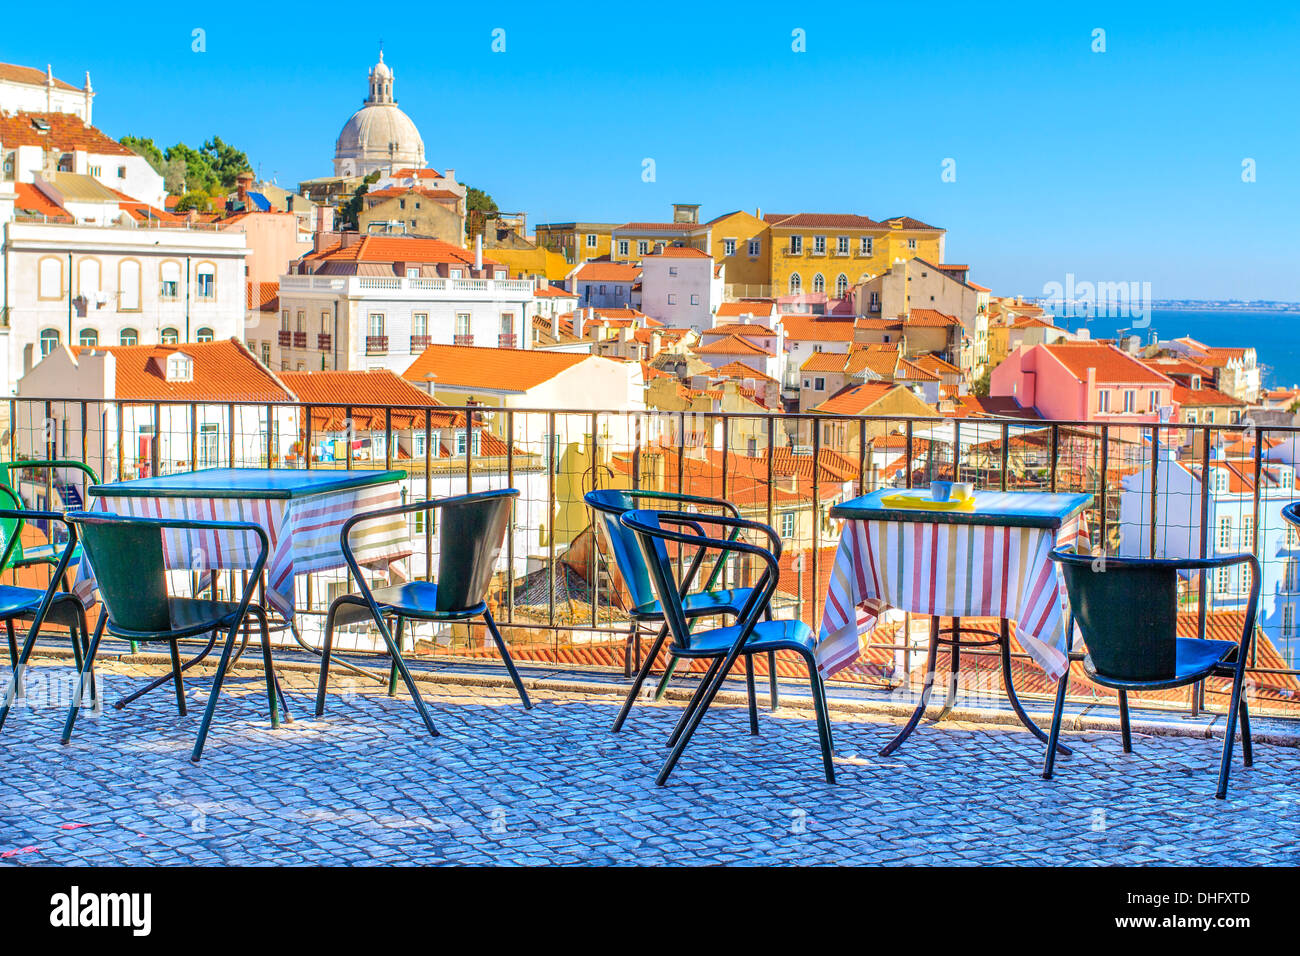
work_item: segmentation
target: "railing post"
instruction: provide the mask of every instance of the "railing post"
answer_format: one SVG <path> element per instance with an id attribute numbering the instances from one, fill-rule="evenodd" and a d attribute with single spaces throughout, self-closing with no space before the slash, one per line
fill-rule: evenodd
<path id="1" fill-rule="evenodd" d="M 197 420 L 198 406 L 197 402 L 190 402 L 190 472 L 196 471 L 198 467 L 198 424 Z"/>
<path id="2" fill-rule="evenodd" d="M 1004 492 L 1008 490 L 1009 450 L 1009 423 L 1003 422 L 1001 426 L 1000 471 L 999 489 Z"/>
<path id="3" fill-rule="evenodd" d="M 867 461 L 866 446 L 867 442 L 866 435 L 866 418 L 860 416 L 858 420 L 858 487 L 857 491 L 859 496 L 866 494 L 866 477 Z"/>
<path id="4" fill-rule="evenodd" d="M 1099 525 L 1100 542 L 1103 554 L 1107 552 L 1108 544 L 1108 478 L 1109 456 L 1109 426 L 1104 423 L 1101 427 L 1101 449 L 1099 487 L 1100 514 Z"/>
<path id="5" fill-rule="evenodd" d="M 391 470 L 393 465 L 392 449 L 393 443 L 392 412 L 392 408 L 388 406 L 385 410 L 385 470 Z"/>
<path id="6" fill-rule="evenodd" d="M 913 421 L 910 417 L 906 422 L 906 453 L 907 459 L 905 463 L 905 487 L 909 489 L 913 488 L 913 474 L 914 446 Z"/>
<path id="7" fill-rule="evenodd" d="M 1159 513 L 1158 496 L 1160 457 L 1160 451 L 1159 428 L 1158 424 L 1153 424 L 1151 430 L 1151 457 L 1152 465 L 1151 472 L 1152 476 L 1150 498 L 1151 520 L 1149 557 L 1156 558 L 1158 550 L 1158 530 L 1157 526 Z"/>
<path id="8" fill-rule="evenodd" d="M 234 402 L 228 404 L 228 429 L 229 427 L 228 442 L 229 466 L 233 468 L 237 466 L 236 455 L 236 414 Z M 119 433 L 121 418 L 119 410 Z"/>
<path id="9" fill-rule="evenodd" d="M 1200 506 L 1200 536 L 1199 555 L 1203 559 L 1209 556 L 1209 525 L 1210 440 L 1211 430 L 1207 428 L 1203 433 L 1201 461 Z M 1198 637 L 1204 637 L 1206 633 L 1208 603 L 1207 586 L 1210 580 L 1207 569 L 1200 569 L 1198 573 Z M 1191 716 L 1198 716 L 1201 708 L 1205 684 L 1199 681 L 1193 689 L 1191 704 Z"/>
<path id="10" fill-rule="evenodd" d="M 808 623 L 816 631 L 819 618 L 819 596 L 818 579 L 819 565 L 818 558 L 820 538 L 820 468 L 821 430 L 822 425 L 820 417 L 814 417 L 812 476 L 812 514 L 813 518 L 811 562 L 812 584 L 812 619 Z"/>
<path id="11" fill-rule="evenodd" d="M 1056 493 L 1058 486 L 1058 461 L 1060 453 L 1060 427 L 1058 423 L 1052 423 L 1050 430 L 1050 454 L 1049 477 L 1049 492 Z"/>
<path id="12" fill-rule="evenodd" d="M 598 443 L 599 411 L 592 411 L 591 416 L 590 440 L 589 445 L 591 461 L 590 490 L 596 490 L 599 485 L 599 448 Z M 590 607 L 590 626 L 596 628 L 598 621 L 598 600 L 600 564 L 599 548 L 595 546 L 593 533 L 591 594 Z"/>
<path id="13" fill-rule="evenodd" d="M 153 406 L 153 438 L 151 444 L 151 476 L 158 476 L 160 472 L 159 464 L 160 460 L 161 424 L 161 403 L 155 402 Z"/>
<path id="14" fill-rule="evenodd" d="M 124 459 L 123 410 L 121 402 L 114 402 L 116 423 L 117 471 L 116 480 L 123 480 L 124 466 Z"/>
<path id="15" fill-rule="evenodd" d="M 556 415 L 554 411 L 548 411 L 547 485 L 548 507 L 547 515 L 548 541 L 548 575 L 549 579 L 548 610 L 549 625 L 554 629 L 555 623 L 556 584 L 555 569 L 555 540 L 556 534 L 555 523 L 556 499 L 555 476 L 559 464 L 557 452 L 558 438 L 556 431 Z"/>
<path id="16" fill-rule="evenodd" d="M 356 431 L 352 407 L 349 405 L 345 407 L 345 441 L 346 447 L 345 452 L 346 470 L 350 471 L 353 470 L 354 457 L 353 448 L 353 437 Z"/>
<path id="17" fill-rule="evenodd" d="M 303 434 L 304 436 L 302 449 L 303 453 L 305 469 L 311 471 L 312 463 L 312 443 L 313 439 L 312 428 L 312 405 L 303 405 L 304 423 Z"/>
<path id="18" fill-rule="evenodd" d="M 505 617 L 507 623 L 513 623 L 514 596 L 515 538 L 517 517 L 516 508 L 512 507 L 509 515 L 507 537 L 507 559 L 508 563 L 507 584 L 507 600 L 508 606 Z M 507 487 L 514 488 L 514 410 L 506 410 L 507 471 Z M 431 498 L 430 456 L 431 450 L 431 412 L 426 409 L 426 499 Z M 426 519 L 426 535 L 428 532 L 428 523 Z"/>
<path id="19" fill-rule="evenodd" d="M 1254 486 L 1252 498 L 1253 511 L 1251 552 L 1260 564 L 1262 577 L 1262 568 L 1260 544 L 1262 535 L 1261 516 L 1262 451 L 1265 439 L 1265 429 L 1260 428 L 1255 431 L 1254 454 Z M 1248 665 L 1254 667 L 1257 663 L 1257 641 L 1251 641 L 1251 655 Z M 1248 569 L 1243 569 L 1244 576 Z M 1262 580 L 1260 584 L 1262 590 Z"/>

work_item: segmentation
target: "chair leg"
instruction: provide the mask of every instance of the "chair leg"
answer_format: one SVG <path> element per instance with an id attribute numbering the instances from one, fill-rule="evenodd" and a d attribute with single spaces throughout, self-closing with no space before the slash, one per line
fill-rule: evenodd
<path id="1" fill-rule="evenodd" d="M 1067 670 L 1058 683 L 1053 715 L 1042 772 L 1042 779 L 1052 779 L 1057 746 L 1063 715 L 1065 699 L 1069 679 L 1068 662 Z"/>
<path id="2" fill-rule="evenodd" d="M 233 623 L 226 640 L 218 665 L 198 733 L 197 739 L 190 760 L 196 764 L 200 761 L 219 695 L 243 621 L 242 618 Z"/>
<path id="3" fill-rule="evenodd" d="M 171 680 L 173 675 L 168 674 L 154 680 L 146 685 L 114 703 L 114 708 L 120 710 L 137 699 Z M 213 630 L 205 647 L 195 656 L 181 665 L 181 671 L 183 672 L 203 660 L 215 645 L 218 635 L 217 631 Z"/>
<path id="4" fill-rule="evenodd" d="M 770 705 L 770 711 L 775 711 L 780 707 L 779 699 L 778 680 L 776 662 L 776 652 L 771 650 L 768 654 Z"/>
<path id="5" fill-rule="evenodd" d="M 1249 716 L 1247 699 L 1243 691 L 1240 710 L 1242 743 L 1243 751 L 1243 766 L 1253 766 L 1253 749 L 1250 734 Z"/>
<path id="6" fill-rule="evenodd" d="M 1122 742 L 1123 752 L 1132 753 L 1132 746 L 1127 691 L 1121 690 L 1118 692 Z"/>
<path id="7" fill-rule="evenodd" d="M 637 623 L 634 619 L 630 624 L 627 641 L 625 645 L 624 662 L 624 678 L 631 678 L 633 673 L 632 657 L 632 653 L 634 645 L 638 640 L 638 627 Z"/>
<path id="8" fill-rule="evenodd" d="M 485 609 L 483 615 L 487 628 L 493 639 L 523 704 L 526 709 L 531 709 L 532 704 L 518 672 L 512 656 L 509 651 L 489 610 Z"/>
<path id="9" fill-rule="evenodd" d="M 833 785 L 836 781 L 833 759 L 833 745 L 828 707 L 825 695 L 825 687 L 814 658 L 808 657 L 806 661 L 808 667 L 820 744 L 823 759 L 826 781 Z"/>
<path id="10" fill-rule="evenodd" d="M 93 675 L 94 659 L 107 622 L 107 612 L 101 608 L 101 612 L 95 630 L 85 654 L 85 660 L 73 697 L 60 740 L 61 744 L 65 745 L 69 743 L 73 728 L 80 709 L 82 692 L 88 675 Z"/>
<path id="11" fill-rule="evenodd" d="M 177 642 L 173 640 L 169 644 L 173 679 L 178 711 L 181 716 L 187 716 L 187 708 L 182 674 L 180 667 L 180 660 Z"/>
<path id="12" fill-rule="evenodd" d="M 319 717 L 323 715 L 325 711 L 326 692 L 329 675 L 333 634 L 336 614 L 340 605 L 332 604 L 327 612 L 325 632 L 321 658 L 321 666 L 318 678 L 318 687 L 315 711 L 315 716 Z"/>
<path id="13" fill-rule="evenodd" d="M 416 705 L 422 719 L 431 736 L 438 738 L 439 734 L 433 724 L 425 703 L 403 658 L 388 629 L 382 620 L 378 620 L 379 630 L 388 647 L 391 656 L 404 682 Z"/>
<path id="14" fill-rule="evenodd" d="M 700 681 L 699 685 L 688 702 L 666 744 L 670 748 L 674 746 L 706 692 L 709 685 L 721 665 L 721 658 L 714 658 Z"/>
<path id="15" fill-rule="evenodd" d="M 266 619 L 265 612 L 262 608 L 250 605 L 249 611 L 258 619 L 264 669 L 264 673 L 268 695 L 270 718 L 272 729 L 277 729 L 280 725 L 280 700 L 281 696 L 273 665 L 268 623 Z"/>
<path id="16" fill-rule="evenodd" d="M 752 654 L 746 654 L 745 659 L 748 711 L 751 737 L 759 734 L 753 656 Z"/>
<path id="17" fill-rule="evenodd" d="M 0 730 L 4 726 L 13 703 L 19 696 L 24 694 L 25 670 L 33 652 L 42 621 L 41 615 L 37 614 L 27 635 L 17 655 L 17 659 L 4 698 L 0 702 Z"/>
<path id="18" fill-rule="evenodd" d="M 734 648 L 726 657 L 715 661 L 709 672 L 715 676 L 703 685 L 701 694 L 688 721 L 681 729 L 673 748 L 656 778 L 656 785 L 661 786 L 665 785 L 676 763 L 688 745 L 703 717 L 715 698 L 739 654 L 739 648 Z"/>
<path id="19" fill-rule="evenodd" d="M 1239 711 L 1244 711 L 1245 703 L 1243 699 L 1244 666 L 1239 665 L 1234 681 L 1225 729 L 1225 736 L 1216 796 L 1217 799 L 1225 799 L 1228 787 L 1232 753 L 1235 741 L 1237 719 Z"/>
<path id="20" fill-rule="evenodd" d="M 18 658 L 18 649 L 15 631 L 12 618 L 6 619 L 6 626 L 11 667 L 16 670 Z"/>
<path id="21" fill-rule="evenodd" d="M 663 699 L 676 667 L 679 659 L 675 656 L 670 656 L 666 663 L 664 672 L 656 688 L 654 699 L 658 701 Z"/>
<path id="22" fill-rule="evenodd" d="M 619 733 L 654 663 L 667 636 L 668 631 L 666 624 L 661 627 L 649 652 L 644 658 L 612 728 L 612 732 Z"/>
<path id="23" fill-rule="evenodd" d="M 395 660 L 390 663 L 389 683 L 388 686 L 387 696 L 391 697 L 395 697 L 397 692 L 397 687 L 398 673 Z M 405 617 L 397 614 L 394 633 L 394 640 L 399 649 L 401 648 L 405 621 Z"/>

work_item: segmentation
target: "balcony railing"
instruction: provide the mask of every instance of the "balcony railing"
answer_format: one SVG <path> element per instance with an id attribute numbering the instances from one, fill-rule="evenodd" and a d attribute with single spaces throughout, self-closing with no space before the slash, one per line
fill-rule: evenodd
<path id="1" fill-rule="evenodd" d="M 306 332 L 293 332 L 293 348 L 306 349 L 308 340 Z"/>
<path id="2" fill-rule="evenodd" d="M 316 339 L 316 346 L 319 351 L 330 351 L 332 341 L 330 333 L 318 333 Z"/>
<path id="3" fill-rule="evenodd" d="M 410 335 L 410 351 L 413 353 L 426 349 L 431 343 L 431 336 L 427 335 Z"/>
<path id="4" fill-rule="evenodd" d="M 366 336 L 366 355 L 385 354 L 388 350 L 388 336 Z"/>
<path id="5" fill-rule="evenodd" d="M 277 337 L 278 345 L 283 348 L 290 347 L 292 339 L 292 333 L 288 330 L 278 330 Z"/>
<path id="6" fill-rule="evenodd" d="M 1278 425 L 1117 424 L 1089 422 L 625 411 L 575 409 L 437 408 L 354 405 L 246 404 L 209 405 L 14 398 L 9 403 L 8 458 L 75 458 L 89 463 L 105 481 L 190 470 L 201 446 L 208 464 L 325 469 L 402 467 L 407 500 L 510 486 L 521 490 L 491 593 L 492 606 L 518 657 L 555 663 L 564 660 L 608 667 L 626 648 L 628 621 L 624 593 L 603 552 L 591 549 L 592 527 L 581 496 L 595 486 L 679 491 L 731 499 L 744 516 L 785 531 L 776 612 L 818 628 L 840 533 L 828 510 L 841 501 L 878 488 L 924 486 L 937 479 L 959 479 L 988 490 L 1081 491 L 1094 495 L 1084 517 L 1094 550 L 1113 555 L 1209 555 L 1217 552 L 1219 521 L 1230 509 L 1236 547 L 1250 546 L 1265 575 L 1259 640 L 1250 663 L 1251 710 L 1271 716 L 1300 718 L 1300 649 L 1286 568 L 1300 553 L 1279 513 L 1296 495 L 1287 464 L 1273 460 L 1300 438 L 1300 428 Z M 870 634 L 871 662 L 834 678 L 889 690 L 910 687 L 925 656 L 906 618 Z M 1226 633 L 1233 623 L 1216 615 L 1240 613 L 1246 586 L 1239 578 L 1194 573 L 1182 582 L 1178 599 L 1184 617 Z M 305 575 L 302 633 L 318 636 L 329 600 L 347 583 L 341 575 Z M 1135 700 L 1143 707 L 1199 713 L 1219 707 L 1223 694 L 1200 687 Z M 1226 455 L 1240 453 L 1243 480 L 1224 493 L 1194 479 Z M 477 659 L 482 641 L 460 633 L 448 643 L 417 636 L 420 653 Z M 412 523 L 412 574 L 437 567 L 432 529 Z M 1084 704 L 1115 700 L 1081 678 L 1072 693 Z M 726 568 L 725 587 L 752 584 L 753 567 Z M 1021 694 L 1047 703 L 1055 689 L 1041 681 Z M 465 442 L 464 416 L 471 413 L 475 440 Z M 985 652 L 973 647 L 962 662 L 978 661 Z M 383 337 L 370 337 L 366 347 L 387 346 Z M 1252 533 L 1241 538 L 1242 518 L 1249 518 Z M 158 435 L 141 449 L 137 435 Z"/>
<path id="7" fill-rule="evenodd" d="M 453 344 L 463 346 L 472 346 L 474 343 L 474 334 L 454 334 Z"/>
<path id="8" fill-rule="evenodd" d="M 517 336 L 510 333 L 502 333 L 498 335 L 498 348 L 509 349 L 517 348 Z"/>

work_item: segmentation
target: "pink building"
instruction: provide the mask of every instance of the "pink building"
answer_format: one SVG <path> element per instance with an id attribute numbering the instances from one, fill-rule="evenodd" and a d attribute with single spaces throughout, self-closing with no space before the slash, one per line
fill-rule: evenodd
<path id="1" fill-rule="evenodd" d="M 1019 347 L 990 373 L 990 397 L 1013 397 L 1022 408 L 1032 407 L 1045 419 L 1123 423 L 1148 423 L 1161 421 L 1161 409 L 1168 409 L 1166 421 L 1178 421 L 1178 403 L 1172 398 L 1176 382 L 1114 346 L 1099 342 L 1077 341 Z"/>

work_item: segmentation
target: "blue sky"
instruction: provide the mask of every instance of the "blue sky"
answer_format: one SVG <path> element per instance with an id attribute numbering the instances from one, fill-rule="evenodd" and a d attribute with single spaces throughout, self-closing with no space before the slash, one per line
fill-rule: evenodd
<path id="1" fill-rule="evenodd" d="M 1002 293 L 1039 294 L 1050 280 L 1150 281 L 1154 297 L 1300 298 L 1295 225 L 1300 207 L 1300 83 L 1293 59 L 1300 46 L 1300 13 L 1281 4 L 1016 4 L 976 5 L 546 4 L 430 7 L 383 4 L 370 22 L 356 5 L 316 1 L 214 9 L 138 4 L 127 18 L 112 6 L 63 4 L 53 31 L 45 9 L 27 3 L 5 13 L 0 60 L 44 67 L 76 85 L 89 68 L 97 94 L 95 124 L 116 137 L 130 133 L 196 146 L 214 133 L 246 150 L 258 171 L 283 185 L 330 173 L 334 138 L 366 94 L 366 74 L 382 38 L 399 103 L 421 129 L 429 163 L 491 193 L 503 209 L 524 209 L 532 221 L 667 219 L 672 201 L 701 203 L 704 218 L 738 208 L 768 212 L 845 211 L 881 218 L 905 213 L 948 228 L 947 260 L 972 264 L 972 277 Z M 190 50 L 195 27 L 206 29 L 206 53 Z M 655 159 L 656 182 L 641 181 L 644 158 Z M 806 31 L 806 53 L 791 50 L 794 29 Z M 495 28 L 505 29 L 505 53 L 490 50 Z M 956 182 L 941 181 L 944 159 L 955 160 Z M 1256 182 L 1242 182 L 1242 161 L 1256 163 Z M 1091 52 L 1096 28 L 1105 29 L 1105 53 Z M 216 17 L 216 10 L 245 12 L 238 22 Z"/>

